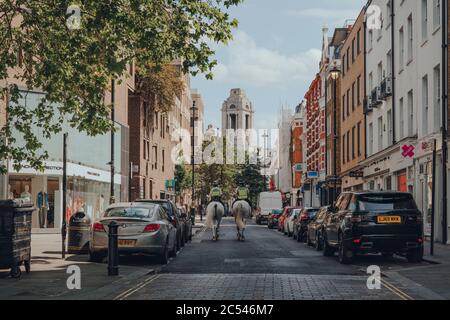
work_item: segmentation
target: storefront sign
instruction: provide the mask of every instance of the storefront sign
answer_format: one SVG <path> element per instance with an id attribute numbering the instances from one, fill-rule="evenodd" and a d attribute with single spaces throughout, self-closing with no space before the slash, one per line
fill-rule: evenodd
<path id="1" fill-rule="evenodd" d="M 349 173 L 349 177 L 356 178 L 362 178 L 364 176 L 364 172 L 362 171 L 352 171 Z"/>

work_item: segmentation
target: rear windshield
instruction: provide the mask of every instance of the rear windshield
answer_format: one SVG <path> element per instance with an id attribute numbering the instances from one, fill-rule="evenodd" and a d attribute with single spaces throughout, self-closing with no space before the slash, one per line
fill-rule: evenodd
<path id="1" fill-rule="evenodd" d="M 382 194 L 378 195 L 374 194 L 372 195 L 359 195 L 358 200 L 359 210 L 364 211 L 380 211 L 403 210 L 418 210 L 415 202 L 411 195 L 407 194 Z"/>
<path id="2" fill-rule="evenodd" d="M 281 215 L 283 211 L 280 209 L 276 209 L 278 210 L 274 210 L 273 209 L 272 214 L 277 215 Z"/>
<path id="3" fill-rule="evenodd" d="M 114 208 L 107 210 L 104 216 L 105 217 L 114 217 L 137 218 L 152 218 L 156 210 L 156 206 L 150 206 L 148 207 L 120 207 Z"/>

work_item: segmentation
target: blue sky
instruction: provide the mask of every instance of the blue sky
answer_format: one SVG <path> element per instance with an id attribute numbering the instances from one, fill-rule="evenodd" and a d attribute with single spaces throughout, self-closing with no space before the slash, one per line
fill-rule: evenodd
<path id="1" fill-rule="evenodd" d="M 234 40 L 226 46 L 221 45 L 216 47 L 216 57 L 219 64 L 214 70 L 215 78 L 211 81 L 206 80 L 203 75 L 192 79 L 192 87 L 199 89 L 205 103 L 205 126 L 212 123 L 216 128 L 221 126 L 221 109 L 223 101 L 228 97 L 231 88 L 244 88 L 255 107 L 255 126 L 260 129 L 276 128 L 280 106 L 286 106 L 292 109 L 301 101 L 318 68 L 321 47 L 322 27 L 325 23 L 330 29 L 330 37 L 334 27 L 342 27 L 347 19 L 355 19 L 366 1 L 362 0 L 246 0 L 239 7 L 231 9 L 231 15 L 239 20 L 239 27 L 233 31 Z"/>

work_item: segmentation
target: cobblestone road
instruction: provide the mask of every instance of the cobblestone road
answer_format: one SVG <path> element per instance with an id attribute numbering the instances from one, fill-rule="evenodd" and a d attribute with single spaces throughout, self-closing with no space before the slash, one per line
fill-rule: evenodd
<path id="1" fill-rule="evenodd" d="M 258 226 L 253 223 L 249 223 L 246 233 L 247 242 L 237 242 L 233 220 L 224 220 L 221 230 L 221 241 L 212 242 L 210 232 L 203 231 L 168 265 L 164 267 L 156 274 L 149 277 L 143 282 L 118 295 L 115 299 L 197 299 L 228 300 L 256 299 L 279 300 L 306 299 L 380 299 L 389 300 L 400 299 L 404 300 L 429 298 L 433 294 L 418 286 L 413 286 L 403 278 L 401 282 L 393 278 L 383 277 L 381 290 L 369 290 L 366 285 L 367 279 L 366 270 L 369 265 L 380 265 L 384 273 L 415 266 L 408 264 L 404 258 L 395 258 L 388 262 L 377 256 L 359 258 L 353 265 L 344 266 L 339 264 L 336 258 L 328 258 L 304 245 L 291 240 L 274 230 L 268 230 L 266 226 Z"/>

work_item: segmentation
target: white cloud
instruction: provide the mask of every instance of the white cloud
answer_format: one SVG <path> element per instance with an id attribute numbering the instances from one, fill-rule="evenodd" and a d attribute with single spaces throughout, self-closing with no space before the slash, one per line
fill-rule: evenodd
<path id="1" fill-rule="evenodd" d="M 225 61 L 221 61 L 214 70 L 215 78 L 219 81 L 230 83 L 234 83 L 239 82 L 238 85 L 254 85 L 260 87 L 278 85 L 282 85 L 294 80 L 308 80 L 312 78 L 317 71 L 321 53 L 319 49 L 313 49 L 294 55 L 286 55 L 270 49 L 258 46 L 254 40 L 246 33 L 242 31 L 237 31 L 233 40 L 225 50 Z"/>
<path id="2" fill-rule="evenodd" d="M 332 25 L 338 24 L 343 25 L 346 20 L 356 20 L 357 16 L 360 9 L 334 9 L 312 8 L 301 10 L 293 10 L 285 12 L 289 16 L 301 18 L 321 19 L 325 23 Z"/>

